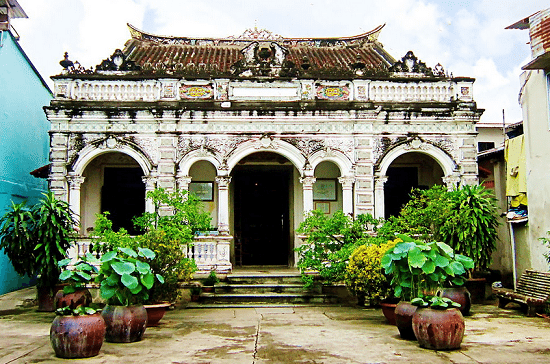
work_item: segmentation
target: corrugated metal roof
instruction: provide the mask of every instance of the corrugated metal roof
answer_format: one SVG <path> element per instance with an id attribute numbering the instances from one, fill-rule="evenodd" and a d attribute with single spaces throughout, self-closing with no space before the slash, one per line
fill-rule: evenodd
<path id="1" fill-rule="evenodd" d="M 530 24 L 530 36 L 531 42 L 532 58 L 534 59 L 550 51 L 550 8 L 540 11 L 532 16 L 531 16 L 529 20 Z"/>
<path id="2" fill-rule="evenodd" d="M 27 14 L 24 11 L 17 1 L 18 0 L 0 0 L 0 14 L 7 14 L 7 9 L 11 7 L 11 18 L 28 18 Z"/>

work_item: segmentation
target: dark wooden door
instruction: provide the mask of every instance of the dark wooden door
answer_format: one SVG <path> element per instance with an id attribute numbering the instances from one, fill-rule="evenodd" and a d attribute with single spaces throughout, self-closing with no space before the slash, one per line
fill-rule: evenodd
<path id="1" fill-rule="evenodd" d="M 402 208 L 410 199 L 410 193 L 412 188 L 418 188 L 418 169 L 415 167 L 389 167 L 386 174 L 388 179 L 384 187 L 385 213 L 386 220 L 390 216 L 397 216 Z"/>
<path id="2" fill-rule="evenodd" d="M 116 231 L 122 227 L 126 229 L 131 234 L 136 234 L 137 232 L 134 228 L 132 220 L 133 216 L 140 216 L 145 210 L 145 187 L 142 179 L 143 173 L 141 168 L 112 168 L 108 167 L 104 169 L 104 183 L 102 188 L 101 207 L 102 212 L 109 211 L 109 217 L 113 223 L 113 229 Z"/>
<path id="3" fill-rule="evenodd" d="M 288 265 L 289 243 L 289 182 L 291 174 L 291 170 L 285 166 L 247 166 L 235 169 L 233 176 L 235 191 L 234 212 L 235 210 L 236 263 L 244 265 Z"/>

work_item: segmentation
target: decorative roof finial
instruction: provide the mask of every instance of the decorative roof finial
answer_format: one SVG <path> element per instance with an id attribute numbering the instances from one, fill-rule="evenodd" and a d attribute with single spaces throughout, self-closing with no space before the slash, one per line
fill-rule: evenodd
<path id="1" fill-rule="evenodd" d="M 65 52 L 64 55 L 64 59 L 59 62 L 59 63 L 63 68 L 64 70 L 68 70 L 69 67 L 73 67 L 74 66 L 73 62 L 69 60 L 68 52 Z"/>

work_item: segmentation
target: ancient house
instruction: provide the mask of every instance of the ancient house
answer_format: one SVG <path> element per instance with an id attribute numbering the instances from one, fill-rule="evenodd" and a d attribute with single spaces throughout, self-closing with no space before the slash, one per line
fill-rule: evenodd
<path id="1" fill-rule="evenodd" d="M 378 38 L 383 26 L 361 35 L 338 38 L 286 38 L 264 30 L 252 29 L 237 37 L 212 39 L 152 35 L 129 25 L 131 36 L 123 50 L 117 50 L 93 69 L 85 69 L 65 58 L 63 73 L 55 77 L 55 98 L 45 110 L 52 124 L 50 188 L 68 201 L 80 215 L 83 235 L 93 225 L 96 213 L 109 210 L 116 226 L 130 227 L 129 218 L 151 208 L 144 193 L 157 187 L 191 190 L 201 197 L 212 214 L 219 233 L 214 242 L 195 245 L 193 254 L 202 265 L 228 269 L 233 265 L 295 265 L 294 249 L 301 241 L 295 232 L 307 211 L 319 208 L 328 214 L 340 209 L 351 215 L 370 213 L 380 218 L 397 212 L 412 187 L 477 183 L 475 125 L 482 113 L 473 99 L 473 78 L 449 76 L 440 64 L 431 69 L 410 52 L 397 61 L 385 51 Z"/>

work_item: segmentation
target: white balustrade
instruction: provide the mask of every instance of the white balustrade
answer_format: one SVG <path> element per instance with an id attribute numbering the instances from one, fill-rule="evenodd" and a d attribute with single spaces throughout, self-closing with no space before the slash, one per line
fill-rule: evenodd
<path id="1" fill-rule="evenodd" d="M 230 261 L 230 243 L 233 236 L 225 235 L 210 235 L 206 236 L 197 236 L 192 244 L 188 245 L 187 257 L 194 259 L 199 271 L 209 271 L 214 269 L 219 273 L 226 273 L 232 270 L 232 265 Z M 77 239 L 75 243 L 68 249 L 68 257 L 72 259 L 71 267 L 73 265 L 90 250 L 90 244 L 97 239 L 83 237 Z"/>
<path id="2" fill-rule="evenodd" d="M 371 81 L 369 91 L 369 98 L 371 101 L 384 102 L 415 102 L 419 101 L 434 102 L 449 102 L 454 96 L 454 89 L 455 83 L 447 82 L 410 82 L 406 83 L 402 82 L 378 81 Z"/>

